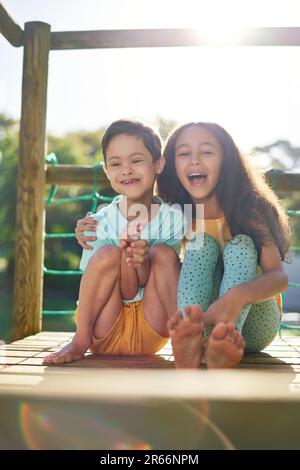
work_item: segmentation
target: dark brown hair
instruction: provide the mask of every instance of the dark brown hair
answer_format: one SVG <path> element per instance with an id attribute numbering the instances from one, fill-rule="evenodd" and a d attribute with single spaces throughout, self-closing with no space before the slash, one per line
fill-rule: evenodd
<path id="1" fill-rule="evenodd" d="M 106 163 L 106 154 L 109 143 L 113 138 L 119 135 L 125 134 L 126 135 L 135 136 L 143 141 L 144 145 L 150 153 L 152 157 L 154 162 L 161 158 L 162 145 L 160 137 L 152 128 L 146 125 L 139 121 L 128 120 L 122 119 L 114 122 L 107 128 L 103 136 L 101 145 L 102 147 L 102 151 L 105 163 Z"/>
<path id="2" fill-rule="evenodd" d="M 287 260 L 289 245 L 290 230 L 287 216 L 281 206 L 275 194 L 266 182 L 263 176 L 253 170 L 245 158 L 240 153 L 231 136 L 220 126 L 214 123 L 190 122 L 176 129 L 169 137 L 164 152 L 166 163 L 164 171 L 157 177 L 157 186 L 158 194 L 168 203 L 178 203 L 182 206 L 193 203 L 191 197 L 183 187 L 177 176 L 175 166 L 175 148 L 177 139 L 184 130 L 192 126 L 197 126 L 205 129 L 217 139 L 221 148 L 223 157 L 220 172 L 220 176 L 215 191 L 219 206 L 223 213 L 232 235 L 243 234 L 249 235 L 253 240 L 260 256 L 262 246 L 273 243 L 278 247 L 282 260 Z"/>

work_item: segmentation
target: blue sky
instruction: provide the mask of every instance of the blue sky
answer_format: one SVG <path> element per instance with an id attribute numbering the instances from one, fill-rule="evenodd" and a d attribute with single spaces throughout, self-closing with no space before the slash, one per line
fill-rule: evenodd
<path id="1" fill-rule="evenodd" d="M 77 51 L 54 51 L 50 52 L 47 124 L 48 130 L 60 134 L 70 130 L 95 129 L 121 117 L 141 118 L 153 123 L 158 115 L 182 122 L 193 120 L 206 120 L 219 122 L 230 132 L 241 147 L 246 150 L 254 145 L 265 145 L 277 139 L 287 139 L 300 146 L 299 118 L 300 100 L 299 82 L 300 78 L 300 48 L 202 48 L 129 49 Z M 208 31 L 211 37 L 221 34 L 225 23 L 227 28 L 254 26 L 300 26 L 300 2 L 291 0 L 279 1 L 259 0 L 243 1 L 158 0 L 22 0 L 3 0 L 3 5 L 22 27 L 26 21 L 38 20 L 50 23 L 53 31 L 64 30 L 190 27 Z M 0 110 L 14 117 L 19 117 L 21 98 L 22 49 L 13 48 L 1 36 L 0 46 Z"/>

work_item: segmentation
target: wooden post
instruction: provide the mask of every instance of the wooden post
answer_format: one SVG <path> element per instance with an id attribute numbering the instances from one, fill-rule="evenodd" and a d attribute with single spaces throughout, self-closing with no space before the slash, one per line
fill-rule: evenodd
<path id="1" fill-rule="evenodd" d="M 23 45 L 23 32 L 19 25 L 12 19 L 3 6 L 0 3 L 0 31 L 3 35 L 13 46 L 18 47 Z"/>
<path id="2" fill-rule="evenodd" d="M 14 293 L 14 315 L 13 338 L 18 339 L 39 332 L 41 328 L 42 294 L 43 285 L 44 229 L 45 217 L 44 210 L 45 176 L 45 147 L 48 59 L 50 44 L 50 25 L 39 22 L 30 22 L 25 24 L 22 93 L 22 107 L 20 131 L 20 159 L 18 171 L 17 220 L 16 259 Z"/>

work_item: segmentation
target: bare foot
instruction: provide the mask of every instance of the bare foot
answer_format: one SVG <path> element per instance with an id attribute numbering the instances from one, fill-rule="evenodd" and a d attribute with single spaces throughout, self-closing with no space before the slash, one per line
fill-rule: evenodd
<path id="1" fill-rule="evenodd" d="M 199 305 L 192 306 L 186 306 L 185 309 L 187 316 L 183 318 L 178 310 L 173 317 L 168 322 L 168 327 L 174 354 L 176 368 L 197 368 L 200 366 L 202 355 L 202 342 L 203 320 L 203 313 Z"/>
<path id="2" fill-rule="evenodd" d="M 62 364 L 78 360 L 83 358 L 85 353 L 88 349 L 90 345 L 90 340 L 82 339 L 78 340 L 75 335 L 72 341 L 59 351 L 49 355 L 44 358 L 43 364 L 48 365 L 55 365 Z"/>
<path id="3" fill-rule="evenodd" d="M 245 343 L 243 338 L 239 332 L 235 329 L 235 325 L 232 323 L 219 323 L 213 329 L 208 339 L 205 355 L 206 364 L 208 368 L 232 368 L 239 364 L 243 356 Z"/>

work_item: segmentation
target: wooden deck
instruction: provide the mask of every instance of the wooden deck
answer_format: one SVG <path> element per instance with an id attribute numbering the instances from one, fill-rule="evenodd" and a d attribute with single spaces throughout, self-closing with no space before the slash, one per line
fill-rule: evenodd
<path id="1" fill-rule="evenodd" d="M 300 337 L 288 336 L 276 340 L 261 354 L 247 356 L 237 370 L 208 371 L 203 368 L 196 371 L 175 371 L 171 348 L 169 344 L 154 357 L 104 357 L 87 354 L 84 360 L 58 367 L 47 367 L 42 365 L 43 357 L 67 343 L 73 337 L 71 333 L 42 332 L 34 336 L 0 347 L 0 449 L 25 449 L 229 449 L 233 448 L 246 449 L 300 449 Z"/>

